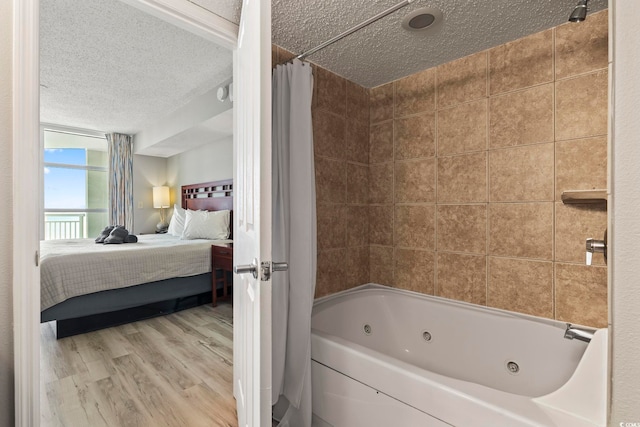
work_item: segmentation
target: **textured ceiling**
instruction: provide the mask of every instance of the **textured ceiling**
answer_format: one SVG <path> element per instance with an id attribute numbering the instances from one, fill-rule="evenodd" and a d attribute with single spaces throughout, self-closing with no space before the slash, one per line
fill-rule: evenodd
<path id="1" fill-rule="evenodd" d="M 232 72 L 232 54 L 224 49 L 116 0 L 41 0 L 41 121 L 97 130 L 134 133 L 172 112 L 231 76 Z M 309 57 L 311 61 L 366 87 L 374 87 L 416 72 L 564 23 L 578 0 L 415 0 L 412 4 Z M 293 52 L 300 53 L 313 47 L 399 2 L 395 0 L 272 0 L 273 42 Z M 424 32 L 410 32 L 401 28 L 402 17 L 421 7 L 436 7 L 444 14 L 440 26 Z M 239 23 L 242 0 L 188 0 L 234 23 Z M 606 8 L 607 0 L 590 0 L 591 13 Z"/>
<path id="2" fill-rule="evenodd" d="M 309 57 L 309 60 L 366 87 L 374 87 L 419 71 L 564 23 L 578 0 L 416 0 L 409 5 Z M 339 0 L 272 0 L 272 27 L 274 43 L 295 53 L 300 53 L 316 46 L 355 25 L 400 2 L 400 0 L 352 0 L 348 2 Z M 403 30 L 401 20 L 412 11 L 423 7 L 435 7 L 443 13 L 443 21 L 439 27 L 421 32 Z M 608 0 L 590 0 L 589 6 L 591 13 L 606 8 Z"/>
<path id="3" fill-rule="evenodd" d="M 40 48 L 41 114 L 42 122 L 110 132 L 134 133 L 163 117 L 232 76 L 232 55 L 230 51 L 116 0 L 41 0 Z M 233 17 L 236 0 L 215 1 Z"/>
<path id="4" fill-rule="evenodd" d="M 233 110 L 229 109 L 224 112 L 174 135 L 136 153 L 146 155 L 166 158 L 197 147 L 201 145 L 229 139 L 233 137 Z"/>

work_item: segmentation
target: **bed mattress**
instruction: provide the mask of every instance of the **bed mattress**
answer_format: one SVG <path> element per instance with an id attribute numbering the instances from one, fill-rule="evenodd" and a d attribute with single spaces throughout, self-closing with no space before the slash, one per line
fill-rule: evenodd
<path id="1" fill-rule="evenodd" d="M 211 272 L 211 244 L 231 243 L 231 240 L 181 240 L 178 236 L 164 235 L 139 235 L 137 243 L 106 245 L 98 244 L 92 239 L 60 240 L 41 241 L 41 311 L 72 297 L 106 290 L 117 289 L 177 277 L 186 277 Z"/>

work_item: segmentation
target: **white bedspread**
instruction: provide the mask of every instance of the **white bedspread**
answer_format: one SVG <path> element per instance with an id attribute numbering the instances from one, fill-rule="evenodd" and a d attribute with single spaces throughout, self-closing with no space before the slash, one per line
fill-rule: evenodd
<path id="1" fill-rule="evenodd" d="M 166 235 L 139 235 L 137 243 L 103 245 L 95 243 L 94 239 L 62 240 L 41 241 L 41 311 L 67 299 L 80 295 L 177 277 L 185 277 L 211 272 L 211 245 L 218 243 L 230 243 L 232 240 L 181 240 L 176 236 Z"/>

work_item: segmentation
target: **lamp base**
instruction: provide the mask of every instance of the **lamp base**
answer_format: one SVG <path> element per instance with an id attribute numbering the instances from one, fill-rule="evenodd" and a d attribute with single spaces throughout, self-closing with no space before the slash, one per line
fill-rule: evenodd
<path id="1" fill-rule="evenodd" d="M 168 231 L 168 224 L 165 222 L 159 222 L 156 226 L 156 234 L 165 233 Z"/>

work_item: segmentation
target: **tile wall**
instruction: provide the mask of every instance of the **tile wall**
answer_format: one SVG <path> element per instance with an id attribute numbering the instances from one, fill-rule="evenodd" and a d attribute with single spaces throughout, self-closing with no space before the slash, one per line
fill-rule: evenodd
<path id="1" fill-rule="evenodd" d="M 317 271 L 316 297 L 333 293 L 369 282 L 369 90 L 345 79 L 314 64 L 314 94 L 312 106 L 316 177 L 318 272 Z M 272 52 L 272 62 L 278 64 L 291 59 L 294 55 L 274 45 Z"/>
<path id="2" fill-rule="evenodd" d="M 371 89 L 369 175 L 369 260 L 371 281 L 459 300 L 551 318 L 602 327 L 607 324 L 607 275 L 602 256 L 596 254 L 593 267 L 584 266 L 584 241 L 586 237 L 602 238 L 606 225 L 605 207 L 563 204 L 559 199 L 563 190 L 606 189 L 607 121 L 607 10 L 593 15 L 579 25 L 569 23 Z"/>
<path id="3" fill-rule="evenodd" d="M 313 108 L 318 220 L 318 269 L 316 297 L 326 295 L 371 281 L 428 294 L 603 328 L 607 322 L 607 272 L 601 255 L 595 255 L 593 267 L 584 267 L 584 240 L 588 237 L 601 238 L 607 224 L 605 207 L 561 204 L 562 190 L 606 189 L 607 123 L 607 11 L 592 14 L 582 24 L 567 24 L 445 64 L 369 90 L 316 66 Z M 293 55 L 279 48 L 273 48 L 273 63 L 283 62 Z"/>

